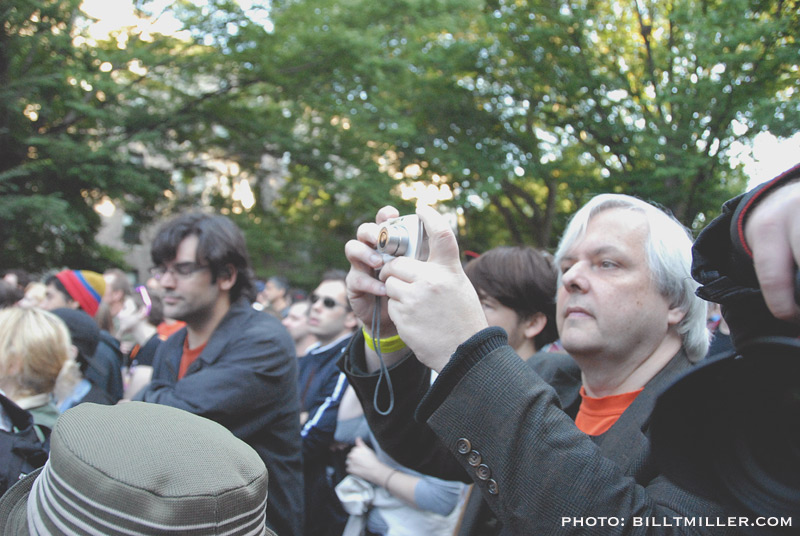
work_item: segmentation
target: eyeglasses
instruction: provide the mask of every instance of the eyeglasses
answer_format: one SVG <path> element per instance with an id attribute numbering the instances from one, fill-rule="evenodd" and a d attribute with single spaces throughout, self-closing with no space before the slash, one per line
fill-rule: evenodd
<path id="1" fill-rule="evenodd" d="M 181 263 L 176 263 L 170 266 L 159 266 L 151 268 L 150 271 L 151 276 L 158 281 L 167 273 L 169 273 L 177 278 L 184 278 L 200 270 L 208 269 L 209 265 L 204 265 L 193 262 L 183 262 Z"/>
<path id="2" fill-rule="evenodd" d="M 149 317 L 152 307 L 152 302 L 149 294 L 146 287 L 142 285 L 135 287 L 135 290 L 141 297 L 145 307 L 146 313 Z"/>
<path id="3" fill-rule="evenodd" d="M 312 294 L 309 299 L 312 306 L 321 299 L 323 304 L 326 308 L 331 309 L 335 308 L 336 306 L 340 306 L 345 307 L 345 305 L 338 302 L 332 298 L 328 297 L 322 297 L 315 294 Z"/>

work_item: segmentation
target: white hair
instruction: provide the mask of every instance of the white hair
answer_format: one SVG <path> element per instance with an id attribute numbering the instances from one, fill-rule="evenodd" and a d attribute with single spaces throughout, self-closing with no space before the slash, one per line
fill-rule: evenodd
<path id="1" fill-rule="evenodd" d="M 602 194 L 594 197 L 572 217 L 562 237 L 555 255 L 557 266 L 568 250 L 585 234 L 590 218 L 605 210 L 614 209 L 633 210 L 642 213 L 648 224 L 648 232 L 645 244 L 645 254 L 653 282 L 658 290 L 670 303 L 671 307 L 677 308 L 686 313 L 677 328 L 682 340 L 683 346 L 690 360 L 696 363 L 707 354 L 710 336 L 706 324 L 706 302 L 695 295 L 695 290 L 699 285 L 691 276 L 691 261 L 692 237 L 688 230 L 672 216 L 651 204 L 631 196 L 619 194 Z"/>

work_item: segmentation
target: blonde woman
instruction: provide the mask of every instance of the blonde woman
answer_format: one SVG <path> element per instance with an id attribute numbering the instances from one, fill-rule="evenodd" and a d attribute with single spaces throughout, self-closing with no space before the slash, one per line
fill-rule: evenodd
<path id="1" fill-rule="evenodd" d="M 53 392 L 60 374 L 73 360 L 75 350 L 71 343 L 69 332 L 63 322 L 56 316 L 43 310 L 17 307 L 0 310 L 0 389 L 20 407 L 29 411 L 33 416 L 34 424 L 52 428 L 59 413 L 53 401 Z"/>

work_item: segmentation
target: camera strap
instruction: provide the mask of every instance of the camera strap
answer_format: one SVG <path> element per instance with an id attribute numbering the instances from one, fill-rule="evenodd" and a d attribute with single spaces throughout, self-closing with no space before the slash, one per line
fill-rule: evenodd
<path id="1" fill-rule="evenodd" d="M 380 365 L 378 380 L 376 384 L 373 400 L 373 406 L 376 412 L 382 416 L 386 416 L 390 414 L 394 407 L 394 392 L 390 376 L 382 355 L 381 346 L 380 328 L 381 306 L 381 296 L 375 296 L 375 305 L 371 324 L 372 338 L 374 348 L 378 356 Z M 389 400 L 389 404 L 387 410 L 380 410 L 378 403 L 378 396 L 381 384 L 385 381 L 388 392 Z"/>

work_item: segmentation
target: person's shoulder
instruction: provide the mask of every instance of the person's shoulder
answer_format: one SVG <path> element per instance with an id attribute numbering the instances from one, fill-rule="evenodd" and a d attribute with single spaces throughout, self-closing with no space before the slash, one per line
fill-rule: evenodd
<path id="1" fill-rule="evenodd" d="M 231 320 L 228 327 L 233 326 L 231 329 L 270 333 L 274 332 L 281 333 L 287 332 L 280 322 L 275 316 L 264 311 L 258 311 L 248 305 L 244 307 L 232 307 L 230 312 Z"/>
<path id="2" fill-rule="evenodd" d="M 279 344 L 290 349 L 290 353 L 294 355 L 294 345 L 289 334 L 280 321 L 271 314 L 253 309 L 246 300 L 241 299 L 232 305 L 226 318 L 218 328 L 224 331 L 228 335 L 249 344 L 259 344 L 270 343 Z"/>
<path id="3" fill-rule="evenodd" d="M 353 337 L 354 333 L 348 335 L 335 342 L 331 348 L 331 352 L 338 355 L 344 352 L 349 345 Z"/>
<path id="4" fill-rule="evenodd" d="M 577 364 L 571 356 L 565 352 L 549 352 L 539 351 L 527 360 L 528 365 L 536 372 L 545 379 L 556 374 L 580 377 L 580 370 Z"/>
<path id="5" fill-rule="evenodd" d="M 350 334 L 322 348 L 317 347 L 307 352 L 306 355 L 311 357 L 318 362 L 331 362 L 335 364 L 348 347 L 354 334 Z"/>
<path id="6" fill-rule="evenodd" d="M 140 365 L 153 366 L 155 356 L 163 341 L 162 341 L 157 334 L 151 337 L 139 350 L 135 357 L 136 363 Z"/>
<path id="7" fill-rule="evenodd" d="M 109 356 L 113 356 L 117 358 L 121 358 L 122 354 L 119 341 L 110 334 L 104 330 L 101 330 L 99 339 L 95 355 Z"/>
<path id="8" fill-rule="evenodd" d="M 255 308 L 244 298 L 240 298 L 231 304 L 228 313 L 228 317 L 233 317 L 250 322 L 275 322 L 280 323 L 276 317 L 263 310 L 259 310 Z"/>
<path id="9" fill-rule="evenodd" d="M 563 408 L 570 408 L 578 401 L 580 388 L 582 380 L 580 368 L 571 356 L 565 352 L 551 352 L 539 351 L 526 362 L 539 376 L 555 390 L 561 402 Z"/>
<path id="10" fill-rule="evenodd" d="M 90 389 L 82 399 L 77 403 L 92 403 L 104 405 L 115 405 L 115 402 L 109 394 L 104 390 L 90 383 Z"/>
<path id="11" fill-rule="evenodd" d="M 104 330 L 100 330 L 99 342 L 102 344 L 105 344 L 115 350 L 119 350 L 120 346 L 120 342 L 112 335 L 108 331 Z"/>

